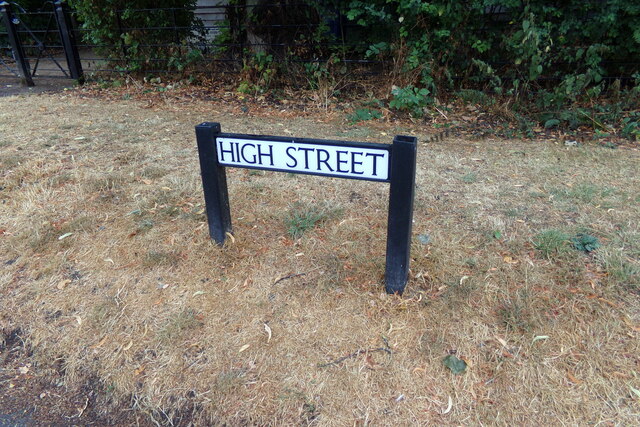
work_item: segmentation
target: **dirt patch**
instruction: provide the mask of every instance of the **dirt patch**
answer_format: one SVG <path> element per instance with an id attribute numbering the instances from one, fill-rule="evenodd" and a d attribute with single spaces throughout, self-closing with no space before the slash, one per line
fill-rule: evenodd
<path id="1" fill-rule="evenodd" d="M 0 394 L 9 397 L 30 373 L 44 372 L 54 386 L 68 390 L 68 405 L 59 415 L 73 417 L 88 403 L 83 414 L 116 414 L 125 407 L 142 419 L 161 423 L 238 424 L 527 424 L 533 417 L 540 423 L 635 423 L 638 412 L 638 296 L 639 211 L 638 150 L 585 144 L 567 147 L 559 141 L 469 140 L 455 135 L 435 142 L 425 137 L 433 131 L 424 124 L 389 120 L 353 125 L 340 110 L 253 106 L 218 98 L 206 101 L 157 96 L 144 99 L 96 99 L 83 89 L 73 93 L 0 99 L 0 171 L 0 328 L 27 343 L 10 355 Z M 414 134 L 420 139 L 410 282 L 402 298 L 382 293 L 388 188 L 384 184 L 234 169 L 227 170 L 235 237 L 222 249 L 208 238 L 193 126 L 204 121 L 221 121 L 223 131 L 385 142 L 397 134 Z M 291 221 L 321 203 L 333 213 L 302 228 Z M 601 246 L 591 252 L 579 251 L 571 240 L 581 235 L 595 237 Z M 450 354 L 466 362 L 466 372 L 455 376 L 442 362 Z"/>
<path id="2" fill-rule="evenodd" d="M 22 84 L 19 78 L 12 78 L 4 75 L 0 84 L 0 97 L 49 93 L 57 93 L 74 87 L 74 82 L 68 79 L 54 78 L 35 78 L 35 86 L 31 87 Z"/>
<path id="3" fill-rule="evenodd" d="M 67 388 L 64 383 L 64 360 L 57 360 L 52 363 L 39 363 L 34 359 L 25 335 L 20 329 L 5 332 L 0 338 L 0 383 L 4 391 L 0 396 L 0 426 L 35 425 L 130 425 L 151 425 L 149 419 L 126 408 L 118 412 L 109 401 L 109 397 L 97 379 L 89 376 L 76 388 Z"/>

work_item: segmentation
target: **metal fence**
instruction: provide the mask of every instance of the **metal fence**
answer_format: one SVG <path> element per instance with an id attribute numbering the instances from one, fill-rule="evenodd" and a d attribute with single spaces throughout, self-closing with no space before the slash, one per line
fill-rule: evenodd
<path id="1" fill-rule="evenodd" d="M 86 73 L 124 73 L 141 72 L 153 74 L 189 70 L 212 73 L 240 72 L 246 65 L 255 70 L 277 62 L 284 71 L 298 67 L 310 74 L 326 71 L 326 63 L 333 58 L 342 66 L 368 73 L 377 73 L 393 66 L 393 62 L 386 62 L 365 54 L 369 46 L 367 32 L 371 30 L 348 20 L 335 9 L 318 7 L 324 2 L 277 2 L 233 2 L 214 0 L 211 5 L 188 8 L 133 8 L 105 12 L 105 19 L 110 19 L 109 36 L 96 37 L 89 23 L 78 24 L 77 14 L 62 1 L 44 2 L 41 10 L 27 11 L 14 3 L 0 2 L 0 78 L 19 77 L 31 86 L 38 77 L 82 79 Z M 486 21 L 474 23 L 477 34 L 503 31 L 509 20 L 504 7 L 497 6 L 485 11 Z M 497 68 L 508 67 L 510 62 L 497 62 L 489 64 Z M 628 79 L 632 77 L 615 75 L 604 79 Z M 453 81 L 470 78 L 466 76 L 450 76 Z M 540 81 L 562 77 L 544 76 Z"/>
<path id="2" fill-rule="evenodd" d="M 87 36 L 94 30 L 86 25 L 79 25 L 74 12 L 63 1 L 47 2 L 39 11 L 27 11 L 13 3 L 0 3 L 2 22 L 0 26 L 0 77 L 18 76 L 31 86 L 38 77 L 80 79 L 84 73 L 119 73 L 142 72 L 155 74 L 182 70 L 187 66 L 203 71 L 218 72 L 236 72 L 249 60 L 256 57 L 273 62 L 303 65 L 325 63 L 337 51 L 340 55 L 340 63 L 347 66 L 356 64 L 375 72 L 383 62 L 365 58 L 366 42 L 349 42 L 346 33 L 361 30 L 358 26 L 348 22 L 336 12 L 327 16 L 319 16 L 317 10 L 306 3 L 288 3 L 285 10 L 280 3 L 255 5 L 220 4 L 187 9 L 177 8 L 131 9 L 113 11 L 112 36 L 96 41 Z M 301 15 L 307 14 L 306 18 L 292 23 L 291 10 Z M 265 17 L 261 20 L 255 20 L 261 14 Z"/>

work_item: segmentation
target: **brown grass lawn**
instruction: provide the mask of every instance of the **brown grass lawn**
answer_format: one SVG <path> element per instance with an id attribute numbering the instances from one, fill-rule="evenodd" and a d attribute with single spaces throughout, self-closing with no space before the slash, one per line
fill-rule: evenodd
<path id="1" fill-rule="evenodd" d="M 310 423 L 324 425 L 508 424 L 631 425 L 640 423 L 640 255 L 640 170 L 638 151 L 585 145 L 568 147 L 543 141 L 451 140 L 426 144 L 421 126 L 382 122 L 353 126 L 339 113 L 291 114 L 275 110 L 255 115 L 216 102 L 162 103 L 84 98 L 71 94 L 0 98 L 0 329 L 6 337 L 17 330 L 32 353 L 27 368 L 10 373 L 15 379 L 29 375 L 60 375 L 61 389 L 70 390 L 91 383 L 101 397 L 101 411 L 130 408 L 163 424 L 289 425 Z M 395 133 L 416 134 L 420 140 L 410 283 L 402 298 L 383 293 L 387 197 L 386 184 L 233 169 L 227 170 L 235 239 L 220 249 L 208 239 L 193 126 L 204 121 L 220 121 L 224 131 L 389 142 Z M 601 246 L 591 253 L 579 252 L 570 241 L 580 232 L 597 238 Z M 467 362 L 466 372 L 454 376 L 441 360 L 450 353 Z M 316 224 L 295 225 L 292 216 L 318 220 Z M 10 393 L 10 381 L 3 381 L 0 393 Z"/>

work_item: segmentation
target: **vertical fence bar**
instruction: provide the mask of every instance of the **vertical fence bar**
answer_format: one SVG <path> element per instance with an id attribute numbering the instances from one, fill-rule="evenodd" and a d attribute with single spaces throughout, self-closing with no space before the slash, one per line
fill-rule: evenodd
<path id="1" fill-rule="evenodd" d="M 178 30 L 177 25 L 176 9 L 172 8 L 171 10 L 172 14 L 172 18 L 174 37 L 174 42 L 179 45 L 180 43 L 180 39 Z"/>
<path id="2" fill-rule="evenodd" d="M 16 26 L 19 21 L 13 16 L 9 2 L 0 2 L 0 12 L 2 15 L 5 26 L 7 29 L 8 36 L 13 52 L 16 61 L 18 65 L 21 76 L 24 82 L 28 86 L 34 86 L 34 84 L 30 70 L 29 64 L 23 49 Z"/>
<path id="3" fill-rule="evenodd" d="M 416 158 L 417 148 L 417 138 L 406 136 L 395 136 L 391 153 L 391 172 L 388 220 L 386 261 L 385 282 L 386 292 L 392 294 L 396 293 L 402 294 L 407 283 L 410 261 L 410 253 L 415 187 Z"/>
<path id="4" fill-rule="evenodd" d="M 120 10 L 116 10 L 116 22 L 118 29 L 118 35 L 121 43 L 121 47 L 123 55 L 123 59 L 126 59 L 127 55 L 127 48 L 124 40 L 123 33 L 121 17 L 121 12 Z"/>
<path id="5" fill-rule="evenodd" d="M 58 0 L 55 4 L 55 13 L 59 31 L 65 53 L 66 59 L 71 77 L 81 83 L 83 82 L 83 70 L 77 46 L 77 42 L 71 25 L 69 19 L 69 11 L 66 2 Z"/>
<path id="6" fill-rule="evenodd" d="M 196 134 L 207 216 L 210 236 L 214 240 L 220 245 L 224 244 L 227 232 L 231 233 L 232 229 L 225 168 L 218 163 L 216 148 L 216 135 L 221 132 L 220 123 L 206 122 L 196 126 Z"/>

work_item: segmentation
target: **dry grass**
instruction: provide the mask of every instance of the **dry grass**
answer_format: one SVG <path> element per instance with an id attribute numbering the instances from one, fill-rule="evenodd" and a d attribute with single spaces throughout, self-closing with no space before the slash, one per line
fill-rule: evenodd
<path id="1" fill-rule="evenodd" d="M 232 169 L 228 170 L 235 240 L 219 249 L 207 237 L 193 126 L 203 121 L 220 120 L 224 131 L 338 138 L 359 131 L 357 139 L 388 142 L 396 130 L 386 124 L 347 130 L 346 117 L 249 117 L 216 104 L 150 106 L 132 101 L 110 101 L 51 95 L 0 99 L 0 181 L 0 330 L 20 328 L 28 334 L 36 369 L 48 369 L 52 360 L 63 366 L 67 388 L 95 375 L 112 401 L 143 411 L 161 423 L 191 419 L 194 423 L 358 425 L 473 424 L 638 424 L 640 403 L 630 387 L 640 389 L 639 233 L 638 152 L 585 146 L 567 148 L 541 142 L 453 140 L 420 146 L 414 233 L 430 236 L 426 245 L 414 238 L 411 281 L 403 298 L 383 294 L 387 188 L 383 184 Z M 571 250 L 541 253 L 533 243 L 545 229 L 573 235 L 583 231 L 598 237 L 603 246 L 590 256 Z M 340 214 L 327 216 L 293 237 L 287 227 L 294 209 L 320 203 Z M 466 374 L 454 376 L 442 364 L 443 357 L 454 352 L 469 364 Z M 404 132 L 422 133 L 408 125 Z"/>

